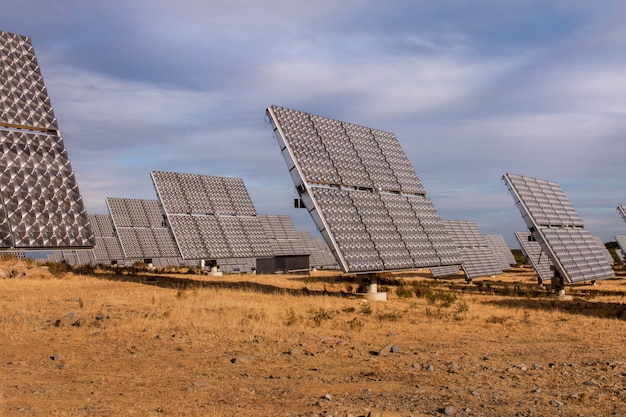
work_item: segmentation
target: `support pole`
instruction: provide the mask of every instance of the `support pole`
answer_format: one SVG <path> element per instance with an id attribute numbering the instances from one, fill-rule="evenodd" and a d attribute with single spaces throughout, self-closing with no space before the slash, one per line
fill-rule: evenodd
<path id="1" fill-rule="evenodd" d="M 357 294 L 361 296 L 368 301 L 387 301 L 387 296 L 386 292 L 378 292 L 377 283 L 377 278 L 376 274 L 372 273 L 373 274 L 361 275 L 361 285 Z"/>

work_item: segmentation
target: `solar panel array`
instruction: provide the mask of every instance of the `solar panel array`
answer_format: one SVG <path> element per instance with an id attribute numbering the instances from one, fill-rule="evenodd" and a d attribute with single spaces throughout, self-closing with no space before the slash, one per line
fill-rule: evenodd
<path id="1" fill-rule="evenodd" d="M 114 225 L 110 215 L 96 214 L 89 214 L 88 217 L 94 233 L 96 243 L 93 249 L 94 259 L 99 262 L 108 262 L 121 260 L 125 258 L 120 242 L 116 234 L 115 235 Z"/>
<path id="2" fill-rule="evenodd" d="M 242 180 L 238 178 L 219 177 L 158 171 L 152 171 L 151 175 L 154 186 L 183 259 L 205 259 L 256 258 L 273 256 L 272 248 L 260 222 L 248 193 Z"/>
<path id="3" fill-rule="evenodd" d="M 286 215 L 258 215 L 258 218 L 268 238 L 275 256 L 308 255 L 309 253 L 306 249 L 292 222 L 290 217 Z"/>
<path id="4" fill-rule="evenodd" d="M 43 80 L 30 38 L 0 31 L 0 182 L 2 186 L 0 197 L 0 248 L 26 248 L 35 249 L 92 247 L 95 241 L 62 138 L 57 127 L 57 122 Z"/>
<path id="5" fill-rule="evenodd" d="M 321 269 L 339 269 L 339 266 L 336 260 L 325 241 L 317 237 L 312 237 L 309 232 L 302 231 L 297 232 L 305 247 L 307 252 L 310 254 L 309 261 L 310 267 Z"/>
<path id="6" fill-rule="evenodd" d="M 157 200 L 117 198 L 108 197 L 106 201 L 115 229 L 124 253 L 124 258 L 133 259 L 174 258 L 180 257 L 177 246 L 169 229 L 165 224 Z"/>
<path id="7" fill-rule="evenodd" d="M 589 232 L 585 228 L 581 219 L 572 206 L 558 183 L 514 174 L 506 173 L 503 178 L 528 228 L 550 258 L 551 262 L 559 271 L 565 282 L 572 283 L 610 278 L 614 277 L 613 269 L 599 246 Z"/>
<path id="8" fill-rule="evenodd" d="M 461 265 L 468 279 L 485 276 L 489 276 L 502 274 L 503 270 L 495 255 L 488 245 L 485 239 L 481 234 L 475 222 L 471 221 L 455 220 L 444 220 L 443 222 L 449 234 L 460 253 L 462 258 Z"/>
<path id="9" fill-rule="evenodd" d="M 513 266 L 517 265 L 515 258 L 502 235 L 484 235 L 487 244 L 490 248 L 496 257 L 502 269 L 505 270 L 509 269 Z"/>
<path id="10" fill-rule="evenodd" d="M 624 220 L 625 222 L 626 220 L 626 206 L 622 205 L 621 205 L 617 207 L 618 212 L 619 212 Z"/>
<path id="11" fill-rule="evenodd" d="M 301 198 L 317 226 L 344 272 L 367 272 L 416 268 L 460 263 L 460 257 L 430 199 L 425 196 L 425 190 L 395 136 L 390 133 L 276 106 L 270 106 L 267 111 L 284 158 Z"/>
<path id="12" fill-rule="evenodd" d="M 514 232 L 515 236 L 520 244 L 522 252 L 531 264 L 533 268 L 538 275 L 541 282 L 549 282 L 553 276 L 552 263 L 547 255 L 543 250 L 541 245 L 537 241 L 533 240 L 530 232 Z"/>

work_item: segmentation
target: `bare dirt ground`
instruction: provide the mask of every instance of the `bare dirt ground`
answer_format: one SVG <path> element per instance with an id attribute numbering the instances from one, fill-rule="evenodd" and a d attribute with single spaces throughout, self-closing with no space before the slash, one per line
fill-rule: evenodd
<path id="1" fill-rule="evenodd" d="M 503 275 L 466 283 L 461 276 L 435 282 L 426 271 L 385 276 L 382 283 L 388 292 L 389 301 L 367 303 L 354 294 L 357 285 L 340 273 L 314 272 L 309 276 L 275 275 L 232 275 L 212 278 L 204 275 L 143 272 L 131 275 L 100 271 L 84 276 L 13 259 L 0 262 L 0 416 L 328 416 L 626 416 L 626 272 L 617 269 L 618 279 L 567 287 L 571 300 L 560 300 L 548 290 L 537 288 L 535 275 L 530 268 L 518 268 Z"/>

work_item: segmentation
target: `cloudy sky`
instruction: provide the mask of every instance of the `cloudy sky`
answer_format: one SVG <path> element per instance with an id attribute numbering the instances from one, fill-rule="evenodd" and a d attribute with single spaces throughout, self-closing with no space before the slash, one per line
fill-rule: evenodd
<path id="1" fill-rule="evenodd" d="M 264 111 L 274 104 L 395 133 L 443 219 L 474 220 L 483 234 L 502 234 L 511 247 L 518 247 L 512 232 L 526 228 L 501 178 L 507 172 L 559 182 L 591 233 L 609 242 L 617 234 L 626 234 L 626 225 L 615 209 L 626 202 L 626 4 L 622 1 L 550 0 L 473 1 L 455 0 L 327 0 L 307 1 L 285 0 L 110 0 L 102 3 L 76 0 L 3 0 L 0 29 L 31 37 L 87 210 L 91 213 L 107 213 L 105 197 L 156 198 L 149 172 L 159 170 L 243 178 L 259 214 L 290 214 L 298 230 L 316 230 L 306 211 L 291 208 L 295 191 Z"/>

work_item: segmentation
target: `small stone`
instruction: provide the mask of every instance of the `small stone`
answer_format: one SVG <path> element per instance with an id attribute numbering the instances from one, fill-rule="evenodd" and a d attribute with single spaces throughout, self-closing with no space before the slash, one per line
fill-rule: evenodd
<path id="1" fill-rule="evenodd" d="M 446 415 L 454 415 L 456 412 L 455 408 L 452 406 L 447 406 L 443 409 L 443 413 Z"/>
<path id="2" fill-rule="evenodd" d="M 528 369 L 526 365 L 525 364 L 521 364 L 517 366 L 521 371 L 527 371 Z"/>
<path id="3" fill-rule="evenodd" d="M 594 380 L 595 379 L 591 379 L 584 382 L 583 381 L 583 385 L 592 386 L 600 386 L 600 383 Z"/>
<path id="4" fill-rule="evenodd" d="M 459 369 L 455 362 L 451 362 L 449 366 L 448 371 L 450 373 L 458 373 L 459 371 Z"/>
<path id="5" fill-rule="evenodd" d="M 391 352 L 392 346 L 391 344 L 387 344 L 377 352 L 378 357 L 379 356 L 383 356 Z"/>
<path id="6" fill-rule="evenodd" d="M 394 353 L 400 353 L 401 351 L 401 350 L 400 346 L 396 345 L 393 345 L 391 348 L 391 352 Z"/>
<path id="7" fill-rule="evenodd" d="M 95 320 L 104 320 L 104 315 L 100 313 L 98 313 L 97 315 L 96 313 Z"/>
<path id="8" fill-rule="evenodd" d="M 433 365 L 429 363 L 426 367 L 426 371 L 434 371 L 434 367 Z"/>
<path id="9" fill-rule="evenodd" d="M 73 325 L 72 326 L 76 327 L 80 327 L 87 321 L 83 318 L 79 318 L 71 324 Z"/>
<path id="10" fill-rule="evenodd" d="M 539 364 L 535 363 L 534 365 L 533 363 L 533 369 L 536 370 L 542 370 L 543 368 L 543 366 Z"/>
<path id="11" fill-rule="evenodd" d="M 232 358 L 230 361 L 231 363 L 236 364 L 248 363 L 252 361 L 252 356 L 240 356 L 242 357 Z"/>
<path id="12" fill-rule="evenodd" d="M 564 405 L 564 403 L 558 400 L 554 399 L 553 398 L 550 402 L 551 405 L 557 407 L 563 407 Z"/>
<path id="13" fill-rule="evenodd" d="M 323 397 L 323 399 L 328 400 L 326 401 L 330 401 L 332 400 L 332 396 L 329 394 L 325 394 Z"/>

